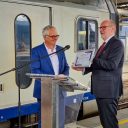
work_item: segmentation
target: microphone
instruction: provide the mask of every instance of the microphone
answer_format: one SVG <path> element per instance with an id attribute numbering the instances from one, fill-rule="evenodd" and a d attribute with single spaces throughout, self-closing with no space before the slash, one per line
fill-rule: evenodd
<path id="1" fill-rule="evenodd" d="M 61 51 L 64 51 L 69 49 L 70 47 L 70 45 L 66 45 L 66 46 L 59 50 L 50 54 L 49 55 L 49 56 L 53 54 L 58 53 Z"/>
<path id="2" fill-rule="evenodd" d="M 70 45 L 66 45 L 64 48 L 64 50 L 68 50 L 70 47 Z"/>

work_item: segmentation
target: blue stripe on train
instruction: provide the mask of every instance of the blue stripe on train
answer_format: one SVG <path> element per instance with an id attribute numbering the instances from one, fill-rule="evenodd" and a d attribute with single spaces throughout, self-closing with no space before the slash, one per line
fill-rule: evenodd
<path id="1" fill-rule="evenodd" d="M 8 120 L 19 116 L 19 110 L 18 106 L 16 106 L 8 108 L 0 109 L 0 122 L 3 122 Z M 26 104 L 21 106 L 20 109 L 20 115 L 22 116 L 32 114 L 37 113 L 38 109 L 38 103 L 35 102 L 35 103 Z"/>
<path id="2" fill-rule="evenodd" d="M 0 109 L 0 122 L 3 122 L 8 120 L 19 116 L 19 110 L 18 106 L 16 106 L 8 108 Z M 20 109 L 20 114 L 21 116 L 33 114 L 38 112 L 38 104 L 36 101 L 35 103 L 27 104 L 21 106 Z M 94 95 L 93 95 L 89 92 L 85 92 L 87 93 L 84 93 L 83 99 L 82 101 L 84 102 L 95 99 Z M 65 103 L 70 104 L 68 103 L 72 101 L 70 100 L 75 97 L 73 96 L 74 97 L 70 97 L 66 100 L 67 102 Z"/>
<path id="3" fill-rule="evenodd" d="M 94 100 L 95 98 L 95 96 L 90 93 L 92 92 L 86 92 L 85 94 L 84 92 L 83 101 L 83 102 L 90 101 L 90 100 Z"/>

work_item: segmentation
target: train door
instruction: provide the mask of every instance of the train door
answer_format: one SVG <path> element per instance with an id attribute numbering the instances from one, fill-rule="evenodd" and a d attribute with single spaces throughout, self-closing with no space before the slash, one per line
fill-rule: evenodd
<path id="1" fill-rule="evenodd" d="M 120 14 L 119 27 L 119 37 L 121 40 L 124 46 L 124 59 L 123 74 L 122 73 L 123 81 L 123 85 L 124 87 L 123 92 L 123 96 L 121 98 L 120 107 L 123 106 L 127 106 L 127 104 L 126 104 L 128 100 L 128 19 L 127 12 L 123 14 Z"/>
<path id="2" fill-rule="evenodd" d="M 50 8 L 45 6 L 39 5 L 31 3 L 25 2 L 18 2 L 20 1 L 14 2 L 0 1 L 0 31 L 0 60 L 1 58 L 0 65 L 0 73 L 1 73 L 8 70 L 18 66 L 23 63 L 23 64 L 27 62 L 30 58 L 30 56 L 31 48 L 38 44 L 43 42 L 42 39 L 42 28 L 47 25 L 51 23 L 50 14 Z M 13 106 L 17 106 L 18 96 L 18 89 L 16 85 L 19 80 L 16 72 L 11 72 L 0 77 L 0 83 L 1 88 L 0 93 L 1 98 L 0 99 L 0 109 L 5 108 L 12 108 Z M 22 104 L 27 104 L 32 103 L 36 100 L 33 97 L 33 84 L 31 84 L 31 81 L 27 80 L 30 82 L 26 83 L 23 82 L 27 81 L 25 75 L 25 74 L 28 69 L 24 68 L 21 75 L 20 76 L 20 82 L 24 89 L 21 90 L 21 99 Z"/>

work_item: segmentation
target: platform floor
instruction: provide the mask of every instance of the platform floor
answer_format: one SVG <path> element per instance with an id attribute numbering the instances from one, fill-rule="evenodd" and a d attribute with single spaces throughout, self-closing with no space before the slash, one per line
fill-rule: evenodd
<path id="1" fill-rule="evenodd" d="M 101 124 L 100 123 L 99 116 L 96 116 L 94 117 L 82 120 L 72 124 L 67 125 L 65 128 L 102 128 Z M 128 128 L 128 108 L 120 110 L 119 109 L 117 117 L 119 121 L 119 128 Z"/>

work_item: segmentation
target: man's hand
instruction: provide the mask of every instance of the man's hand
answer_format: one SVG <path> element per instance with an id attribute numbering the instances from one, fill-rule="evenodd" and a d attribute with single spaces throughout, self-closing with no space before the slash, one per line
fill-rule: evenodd
<path id="1" fill-rule="evenodd" d="M 74 65 L 70 66 L 73 67 L 71 68 L 77 71 L 83 71 L 84 69 L 84 67 L 75 67 Z"/>

